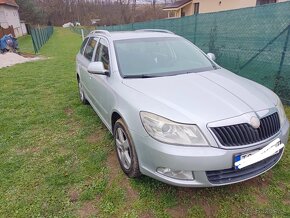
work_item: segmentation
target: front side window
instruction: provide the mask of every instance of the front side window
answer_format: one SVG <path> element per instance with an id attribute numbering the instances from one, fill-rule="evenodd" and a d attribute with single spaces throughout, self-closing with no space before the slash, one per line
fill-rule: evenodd
<path id="1" fill-rule="evenodd" d="M 85 38 L 81 46 L 80 53 L 83 54 L 85 46 L 89 38 Z"/>
<path id="2" fill-rule="evenodd" d="M 218 67 L 212 62 L 190 42 L 182 38 L 176 37 L 158 37 L 154 38 L 143 38 L 122 40 L 118 40 L 114 42 L 117 58 L 119 70 L 123 77 L 146 77 L 167 76 L 188 73 L 194 73 L 216 69 Z"/>
<path id="3" fill-rule="evenodd" d="M 106 70 L 109 70 L 110 67 L 109 56 L 108 44 L 105 39 L 100 39 L 96 52 L 95 61 L 99 61 L 103 63 Z"/>
<path id="4" fill-rule="evenodd" d="M 87 59 L 91 61 L 93 56 L 94 49 L 97 43 L 96 39 L 92 37 L 92 38 L 89 39 L 84 51 L 84 55 Z"/>

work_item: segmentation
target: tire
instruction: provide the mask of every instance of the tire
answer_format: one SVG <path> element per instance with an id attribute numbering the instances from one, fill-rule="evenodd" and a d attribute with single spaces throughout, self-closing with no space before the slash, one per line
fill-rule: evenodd
<path id="1" fill-rule="evenodd" d="M 114 127 L 114 142 L 118 160 L 121 167 L 123 171 L 128 177 L 133 178 L 137 178 L 141 176 L 141 171 L 140 173 L 138 159 L 134 144 L 129 132 L 129 131 L 125 123 L 122 119 L 118 119 L 115 124 Z"/>
<path id="2" fill-rule="evenodd" d="M 78 86 L 79 92 L 80 102 L 81 100 L 82 104 L 87 105 L 88 103 L 87 98 L 86 100 L 85 94 L 83 89 L 83 85 L 81 83 L 79 79 L 78 80 Z"/>

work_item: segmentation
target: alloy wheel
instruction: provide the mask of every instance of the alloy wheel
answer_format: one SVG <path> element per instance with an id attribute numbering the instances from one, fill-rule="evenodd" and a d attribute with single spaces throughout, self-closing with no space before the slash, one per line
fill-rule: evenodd
<path id="1" fill-rule="evenodd" d="M 131 161 L 132 163 L 131 156 L 131 151 L 128 138 L 127 138 L 125 133 L 123 129 L 119 127 L 118 127 L 116 131 L 116 140 L 117 152 L 120 160 L 124 168 L 128 170 L 131 166 Z"/>

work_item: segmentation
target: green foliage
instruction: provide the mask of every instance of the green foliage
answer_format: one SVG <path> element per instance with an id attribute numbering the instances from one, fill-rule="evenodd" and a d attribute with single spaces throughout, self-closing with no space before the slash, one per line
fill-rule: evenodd
<path id="1" fill-rule="evenodd" d="M 16 3 L 19 5 L 19 9 L 20 19 L 25 20 L 25 22 L 32 24 L 37 24 L 42 23 L 46 20 L 46 16 L 37 6 L 33 0 L 16 0 Z"/>

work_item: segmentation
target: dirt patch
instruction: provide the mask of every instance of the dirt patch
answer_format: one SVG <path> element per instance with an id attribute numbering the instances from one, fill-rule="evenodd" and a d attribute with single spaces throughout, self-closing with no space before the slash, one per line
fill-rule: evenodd
<path id="1" fill-rule="evenodd" d="M 121 181 L 121 187 L 123 187 L 125 189 L 126 193 L 126 198 L 129 200 L 127 201 L 130 205 L 130 202 L 133 202 L 139 198 L 139 193 L 132 188 L 129 182 L 129 178 L 126 178 Z"/>
<path id="2" fill-rule="evenodd" d="M 92 143 L 97 143 L 104 138 L 105 134 L 104 136 L 104 130 L 100 130 L 102 129 L 98 130 L 94 133 L 88 136 L 87 139 L 88 142 L 94 144 Z"/>
<path id="3" fill-rule="evenodd" d="M 73 110 L 70 108 L 66 108 L 64 111 L 67 116 L 71 116 L 73 114 Z"/>
<path id="4" fill-rule="evenodd" d="M 248 180 L 241 183 L 237 183 L 229 186 L 226 188 L 230 188 L 232 193 L 237 193 L 241 190 L 254 190 L 254 194 L 255 193 L 258 195 L 263 192 L 265 188 L 269 187 L 270 183 L 271 184 L 272 177 L 272 173 L 273 172 L 269 171 L 265 174 Z"/>
<path id="5" fill-rule="evenodd" d="M 126 191 L 126 196 L 128 204 L 129 205 L 126 205 L 124 209 L 130 207 L 130 204 L 139 198 L 139 193 L 133 189 L 131 185 L 130 184 L 130 180 L 122 171 L 119 164 L 117 156 L 114 149 L 108 156 L 107 163 L 108 164 L 106 164 L 109 170 L 109 182 L 108 186 L 110 186 L 113 182 L 117 182 L 120 187 Z"/>
<path id="6" fill-rule="evenodd" d="M 120 167 L 115 150 L 111 152 L 110 153 L 108 156 L 106 166 L 108 167 L 109 171 L 109 185 L 113 183 L 112 182 L 116 179 L 118 175 L 121 171 Z"/>
<path id="7" fill-rule="evenodd" d="M 283 204 L 290 206 L 290 193 L 289 189 L 285 183 L 281 182 L 279 182 L 279 186 L 283 191 L 284 194 L 285 192 L 284 197 Z"/>
<path id="8" fill-rule="evenodd" d="M 179 206 L 167 209 L 167 211 L 169 214 L 171 216 L 175 218 L 183 218 L 187 216 L 188 211 L 188 207 L 179 205 Z"/>
<path id="9" fill-rule="evenodd" d="M 153 213 L 151 211 L 148 211 L 144 212 L 137 217 L 141 218 L 154 218 L 155 217 Z"/>
<path id="10" fill-rule="evenodd" d="M 29 58 L 33 58 L 38 57 L 34 54 L 24 53 L 21 52 L 20 54 L 22 57 Z"/>
<path id="11" fill-rule="evenodd" d="M 64 125 L 69 127 L 69 132 L 67 133 L 71 136 L 74 136 L 78 134 L 79 130 L 81 129 L 81 125 L 70 116 L 72 116 L 73 112 L 74 111 L 70 109 L 66 109 L 65 112 L 66 113 L 68 117 L 70 117 L 67 121 L 65 121 Z"/>
<path id="12" fill-rule="evenodd" d="M 181 202 L 186 202 L 191 201 L 189 202 L 193 202 L 195 201 L 194 197 L 195 198 L 197 191 L 198 193 L 200 189 L 196 188 L 187 188 L 177 187 L 176 193 L 178 201 Z"/>
<path id="13" fill-rule="evenodd" d="M 30 148 L 16 149 L 16 154 L 20 155 L 27 154 L 33 154 L 38 153 L 42 151 L 42 148 L 40 147 L 28 147 Z"/>
<path id="14" fill-rule="evenodd" d="M 260 192 L 259 193 L 255 193 L 255 197 L 257 202 L 260 204 L 267 205 L 269 201 L 268 197 Z"/>
<path id="15" fill-rule="evenodd" d="M 70 154 L 71 150 L 68 149 L 62 146 L 59 146 L 58 149 L 59 154 L 63 156 L 66 155 Z"/>
<path id="16" fill-rule="evenodd" d="M 77 190 L 73 189 L 69 191 L 69 196 L 70 202 L 72 202 L 73 203 L 78 201 L 79 197 L 79 192 Z"/>
<path id="17" fill-rule="evenodd" d="M 88 201 L 90 202 L 85 202 L 83 206 L 80 208 L 79 213 L 79 217 L 84 218 L 92 216 L 97 216 L 98 212 L 94 204 L 94 201 Z"/>
<path id="18" fill-rule="evenodd" d="M 215 214 L 216 216 L 218 210 L 217 206 L 211 204 L 211 206 L 207 201 L 203 201 L 202 200 L 201 205 L 205 212 L 207 218 L 208 217 L 215 217 Z"/>
<path id="19" fill-rule="evenodd" d="M 189 211 L 193 205 L 200 207 L 200 209 L 204 212 L 206 217 L 215 217 L 217 213 L 218 209 L 218 206 L 211 202 L 212 197 L 216 195 L 219 195 L 219 190 L 214 188 L 177 188 L 177 192 L 176 193 L 178 200 L 178 204 L 182 203 L 185 205 L 176 207 L 173 211 L 169 212 L 174 217 L 175 217 L 174 213 L 176 213 L 176 217 L 181 217 L 177 215 L 182 213 L 182 217 L 190 216 L 188 215 Z M 232 188 L 231 186 L 227 186 L 229 187 L 224 187 L 225 189 Z"/>
<path id="20" fill-rule="evenodd" d="M 271 185 L 271 180 L 273 176 L 272 172 L 270 171 L 267 172 L 267 173 L 262 176 L 257 177 L 249 180 L 243 183 L 244 187 L 245 188 L 249 188 L 253 189 L 253 197 L 255 197 L 257 203 L 258 202 L 260 204 L 266 205 L 269 203 L 269 199 L 268 198 L 264 193 L 265 188 L 269 187 L 270 183 Z"/>
<path id="21" fill-rule="evenodd" d="M 270 171 L 266 172 L 263 176 L 259 176 L 252 179 L 248 180 L 243 183 L 244 186 L 249 187 L 256 187 L 262 190 L 270 185 L 271 181 L 273 176 L 272 171 Z"/>

